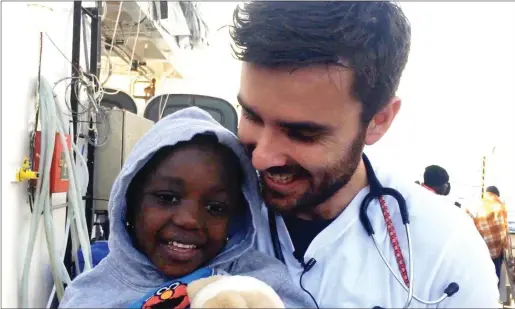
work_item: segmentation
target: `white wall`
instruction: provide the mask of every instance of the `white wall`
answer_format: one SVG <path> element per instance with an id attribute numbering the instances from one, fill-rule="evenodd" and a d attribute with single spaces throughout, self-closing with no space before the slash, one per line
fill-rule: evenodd
<path id="1" fill-rule="evenodd" d="M 491 154 L 492 146 L 497 144 L 497 155 L 495 159 L 502 168 L 490 169 L 489 181 L 496 183 L 515 204 L 514 158 L 515 154 L 515 123 L 512 119 L 515 112 L 515 3 L 493 3 L 489 2 L 459 3 L 437 2 L 430 3 L 414 2 L 401 2 L 402 6 L 412 25 L 412 46 L 409 62 L 402 79 L 399 94 L 403 100 L 403 106 L 393 126 L 383 140 L 369 150 L 377 160 L 383 160 L 395 165 L 400 173 L 413 180 L 421 179 L 424 167 L 431 164 L 440 164 L 448 170 L 452 181 L 481 185 L 481 156 Z M 450 195 L 465 193 L 466 189 L 454 187 Z M 480 188 L 472 193 L 479 198 Z"/>
<path id="2" fill-rule="evenodd" d="M 51 38 L 67 57 L 71 60 L 73 8 L 73 2 L 58 3 L 44 2 L 39 4 L 53 9 L 53 13 L 47 15 L 40 13 L 31 15 L 26 2 L 4 2 L 2 8 L 2 149 L 2 307 L 15 308 L 20 306 L 18 292 L 26 249 L 31 215 L 27 199 L 26 183 L 12 183 L 17 168 L 21 166 L 22 158 L 29 155 L 29 123 L 34 121 L 35 95 L 35 81 L 38 70 L 39 46 L 39 27 L 43 25 Z M 52 287 L 52 279 L 48 264 L 48 257 L 43 225 L 41 221 L 31 266 L 29 285 L 29 307 L 45 307 Z M 71 76 L 71 65 L 44 35 L 42 75 L 52 84 L 61 78 Z M 63 243 L 65 215 L 65 208 L 53 210 L 56 233 L 56 240 L 58 245 Z M 64 84 L 56 88 L 59 102 L 64 110 Z M 53 205 L 65 203 L 66 194 L 54 194 Z M 40 23 L 34 23 L 37 16 L 43 19 Z M 81 59 L 85 57 L 81 50 Z"/>

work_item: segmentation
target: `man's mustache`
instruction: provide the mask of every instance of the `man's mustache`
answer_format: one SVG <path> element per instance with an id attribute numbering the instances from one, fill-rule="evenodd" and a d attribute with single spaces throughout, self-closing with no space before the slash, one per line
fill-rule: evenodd
<path id="1" fill-rule="evenodd" d="M 275 174 L 292 174 L 298 176 L 302 176 L 307 177 L 312 175 L 308 172 L 308 171 L 297 164 L 287 164 L 289 165 L 271 167 L 263 171 L 259 171 L 260 175 L 261 175 L 268 172 L 268 173 Z M 249 158 L 252 158 L 252 154 L 255 149 L 255 145 L 244 145 L 244 147 Z"/>
<path id="2" fill-rule="evenodd" d="M 296 176 L 310 176 L 310 173 L 299 165 L 287 165 L 283 166 L 278 166 L 270 167 L 263 172 L 267 172 L 273 174 L 292 174 Z"/>

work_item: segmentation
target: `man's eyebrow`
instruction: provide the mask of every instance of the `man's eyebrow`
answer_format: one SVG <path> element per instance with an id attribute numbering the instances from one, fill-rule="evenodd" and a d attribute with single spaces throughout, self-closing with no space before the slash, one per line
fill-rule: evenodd
<path id="1" fill-rule="evenodd" d="M 237 99 L 239 104 L 243 110 L 249 114 L 251 114 L 251 115 L 259 118 L 259 117 L 258 113 L 246 104 L 243 100 L 239 94 L 237 97 Z"/>
<path id="2" fill-rule="evenodd" d="M 331 131 L 331 127 L 307 121 L 308 122 L 294 122 L 278 121 L 277 124 L 281 127 L 288 130 L 300 131 L 318 133 L 325 133 Z"/>
<path id="3" fill-rule="evenodd" d="M 331 131 L 333 129 L 329 126 L 323 125 L 308 121 L 297 122 L 281 121 L 279 120 L 275 122 L 278 126 L 288 130 L 302 131 L 306 132 L 321 133 L 326 133 Z M 242 98 L 238 94 L 237 99 L 240 105 L 245 112 L 257 118 L 261 118 L 257 112 L 247 105 L 245 103 Z"/>

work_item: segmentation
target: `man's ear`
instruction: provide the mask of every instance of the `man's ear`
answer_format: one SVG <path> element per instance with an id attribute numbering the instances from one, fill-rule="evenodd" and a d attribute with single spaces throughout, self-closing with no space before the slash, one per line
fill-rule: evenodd
<path id="1" fill-rule="evenodd" d="M 374 115 L 367 128 L 365 140 L 366 145 L 372 145 L 381 139 L 388 130 L 393 122 L 400 109 L 401 105 L 401 100 L 397 97 L 393 97 L 387 105 Z"/>

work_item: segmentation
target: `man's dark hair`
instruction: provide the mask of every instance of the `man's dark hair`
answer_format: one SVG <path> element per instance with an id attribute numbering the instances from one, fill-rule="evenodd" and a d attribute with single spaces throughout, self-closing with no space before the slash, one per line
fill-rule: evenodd
<path id="1" fill-rule="evenodd" d="M 486 188 L 486 192 L 492 193 L 498 196 L 499 197 L 500 197 L 500 193 L 497 187 L 495 186 L 490 186 Z"/>
<path id="2" fill-rule="evenodd" d="M 437 165 L 433 165 L 426 167 L 424 174 L 424 184 L 430 187 L 437 187 L 445 184 L 449 182 L 449 176 L 446 170 L 443 168 Z"/>
<path id="3" fill-rule="evenodd" d="M 234 25 L 230 31 L 235 45 L 233 49 L 237 59 L 269 68 L 301 68 L 316 64 L 341 65 L 352 68 L 354 75 L 352 90 L 353 94 L 362 104 L 362 121 L 367 124 L 376 113 L 394 96 L 407 61 L 410 47 L 411 29 L 409 22 L 398 5 L 391 2 L 373 1 L 255 1 L 237 7 L 234 13 Z"/>

